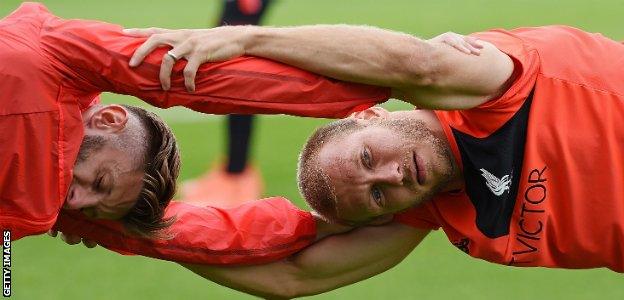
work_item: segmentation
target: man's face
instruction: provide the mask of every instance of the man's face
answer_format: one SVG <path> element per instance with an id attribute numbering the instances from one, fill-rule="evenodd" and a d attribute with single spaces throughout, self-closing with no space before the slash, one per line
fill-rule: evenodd
<path id="1" fill-rule="evenodd" d="M 114 115 L 122 113 L 116 106 L 111 110 L 102 109 L 86 116 L 87 120 L 85 121 L 87 134 L 82 142 L 78 157 L 73 170 L 73 180 L 68 191 L 63 208 L 80 210 L 86 215 L 93 218 L 110 219 L 118 219 L 124 216 L 133 206 L 142 188 L 143 169 L 138 166 L 135 157 L 117 143 L 113 143 L 109 140 L 112 128 L 116 126 L 129 126 L 125 121 L 121 122 L 124 116 Z M 102 132 L 101 128 L 107 129 Z M 118 131 L 112 131 L 113 134 Z"/>
<path id="2" fill-rule="evenodd" d="M 346 136 L 329 142 L 319 151 L 319 164 L 328 176 L 336 194 L 338 219 L 355 223 L 366 222 L 382 216 L 386 216 L 409 208 L 430 198 L 437 193 L 451 181 L 455 168 L 447 143 L 441 133 L 434 133 L 427 122 L 430 118 L 421 119 L 408 113 L 395 114 L 391 113 L 382 118 L 358 120 L 366 126 Z"/>

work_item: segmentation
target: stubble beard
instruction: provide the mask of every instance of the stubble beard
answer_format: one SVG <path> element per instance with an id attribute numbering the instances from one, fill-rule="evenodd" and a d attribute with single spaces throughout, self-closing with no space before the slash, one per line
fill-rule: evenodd
<path id="1" fill-rule="evenodd" d="M 445 135 L 441 132 L 433 132 L 422 120 L 407 119 L 394 119 L 392 120 L 382 119 L 378 121 L 378 125 L 384 126 L 399 134 L 403 141 L 402 147 L 408 149 L 414 148 L 415 141 L 422 145 L 432 148 L 437 159 L 426 164 L 430 175 L 432 170 L 436 169 L 436 183 L 425 193 L 419 195 L 419 199 L 415 199 L 413 207 L 419 205 L 431 199 L 437 194 L 441 192 L 453 181 L 453 177 L 456 173 L 458 168 Z"/>

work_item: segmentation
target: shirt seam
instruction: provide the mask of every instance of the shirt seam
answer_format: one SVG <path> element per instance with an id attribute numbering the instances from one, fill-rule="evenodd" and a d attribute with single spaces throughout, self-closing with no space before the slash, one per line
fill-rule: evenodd
<path id="1" fill-rule="evenodd" d="M 549 76 L 543 73 L 539 73 L 540 76 L 546 79 L 554 80 L 569 84 L 575 85 L 581 87 L 595 91 L 596 91 L 613 95 L 624 98 L 624 94 L 620 94 L 620 93 L 604 89 L 599 88 L 582 83 L 561 78 L 554 76 Z"/>

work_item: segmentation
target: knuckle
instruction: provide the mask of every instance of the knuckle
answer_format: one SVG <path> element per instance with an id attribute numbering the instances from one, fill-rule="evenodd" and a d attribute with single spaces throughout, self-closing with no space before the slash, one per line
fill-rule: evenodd
<path id="1" fill-rule="evenodd" d="M 158 44 L 162 43 L 163 39 L 163 35 L 161 34 L 155 34 L 157 33 L 150 35 L 147 40 L 150 44 Z"/>
<path id="2" fill-rule="evenodd" d="M 184 76 L 187 77 L 193 77 L 195 73 L 195 71 L 189 68 L 185 68 L 183 72 Z"/>
<path id="3" fill-rule="evenodd" d="M 169 63 L 172 63 L 173 62 L 173 58 L 169 55 L 165 53 L 163 56 L 162 60 L 162 64 L 163 66 Z"/>
<path id="4" fill-rule="evenodd" d="M 150 35 L 141 46 L 140 49 L 144 50 L 144 51 L 148 49 L 157 43 L 156 39 L 154 35 Z"/>
<path id="5" fill-rule="evenodd" d="M 202 40 L 198 37 L 196 36 L 192 36 L 188 38 L 187 42 L 189 46 L 195 47 L 199 45 L 200 45 L 201 41 Z"/>

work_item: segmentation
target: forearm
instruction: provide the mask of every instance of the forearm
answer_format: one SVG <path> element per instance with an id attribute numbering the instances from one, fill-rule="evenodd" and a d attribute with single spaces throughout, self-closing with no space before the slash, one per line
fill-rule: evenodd
<path id="1" fill-rule="evenodd" d="M 429 57 L 432 52 L 432 46 L 425 41 L 411 35 L 367 26 L 333 25 L 315 25 L 286 28 L 278 28 L 248 27 L 247 34 L 243 35 L 243 42 L 245 54 L 269 58 L 275 60 L 323 75 L 342 80 L 401 89 L 422 83 L 426 80 Z"/>
<path id="2" fill-rule="evenodd" d="M 440 40 L 423 40 L 407 34 L 365 26 L 333 25 L 316 25 L 286 28 L 273 28 L 247 27 L 239 37 L 246 54 L 269 58 L 337 79 L 392 88 L 393 96 L 422 108 L 437 109 L 466 109 L 471 108 L 498 96 L 506 90 L 514 67 L 510 58 L 491 44 L 482 43 L 481 55 L 473 55 L 461 52 Z"/>
<path id="3" fill-rule="evenodd" d="M 397 224 L 393 224 L 380 227 L 365 227 L 346 234 L 332 236 L 318 242 L 289 258 L 284 260 L 265 265 L 238 267 L 222 267 L 191 265 L 184 266 L 205 278 L 235 289 L 263 297 L 286 298 L 316 294 L 324 292 L 365 279 L 380 273 L 392 267 L 401 261 L 425 236 L 426 232 L 410 228 Z"/>
<path id="4" fill-rule="evenodd" d="M 312 274 L 288 259 L 266 265 L 237 267 L 219 267 L 200 265 L 181 264 L 186 268 L 207 279 L 224 286 L 253 295 L 269 299 L 287 299 L 318 294 L 333 290 L 364 279 L 369 278 L 391 268 L 400 262 L 405 256 L 394 256 L 390 258 L 382 259 L 371 264 L 364 266 L 356 272 L 351 271 L 344 274 L 325 277 Z"/>

